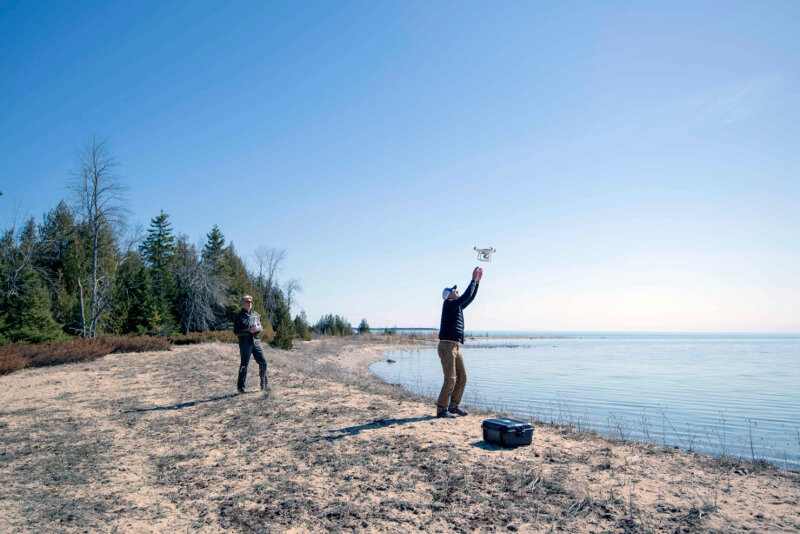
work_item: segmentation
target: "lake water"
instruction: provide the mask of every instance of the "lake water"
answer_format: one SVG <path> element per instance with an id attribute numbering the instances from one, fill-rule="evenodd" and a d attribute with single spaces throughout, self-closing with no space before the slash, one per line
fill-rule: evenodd
<path id="1" fill-rule="evenodd" d="M 781 467 L 800 470 L 800 335 L 562 334 L 534 335 L 517 332 L 468 339 L 463 349 L 469 381 L 462 404 L 501 410 L 528 419 L 573 425 L 620 437 L 748 459 L 765 459 Z M 442 383 L 442 371 L 434 342 L 429 348 L 387 352 L 387 356 L 397 363 L 377 362 L 369 369 L 387 381 L 435 399 Z"/>

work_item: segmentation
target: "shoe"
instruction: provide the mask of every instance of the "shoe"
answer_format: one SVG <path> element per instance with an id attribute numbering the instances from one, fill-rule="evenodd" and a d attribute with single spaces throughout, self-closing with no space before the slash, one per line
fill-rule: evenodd
<path id="1" fill-rule="evenodd" d="M 442 411 L 438 411 L 436 417 L 439 418 L 454 418 L 457 416 L 452 413 L 446 410 Z"/>
<path id="2" fill-rule="evenodd" d="M 449 412 L 458 416 L 467 416 L 468 414 L 469 413 L 457 407 L 448 410 Z"/>
<path id="3" fill-rule="evenodd" d="M 246 392 L 247 391 L 243 388 L 239 388 L 241 389 L 237 389 L 237 392 L 240 394 L 245 394 Z"/>

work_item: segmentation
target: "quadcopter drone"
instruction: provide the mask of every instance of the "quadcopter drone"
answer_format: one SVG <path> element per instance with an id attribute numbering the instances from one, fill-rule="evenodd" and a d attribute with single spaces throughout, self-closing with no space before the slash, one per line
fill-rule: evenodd
<path id="1" fill-rule="evenodd" d="M 497 251 L 492 247 L 488 248 L 481 248 L 475 247 L 473 248 L 478 254 L 478 260 L 485 262 L 491 262 L 491 254 Z"/>

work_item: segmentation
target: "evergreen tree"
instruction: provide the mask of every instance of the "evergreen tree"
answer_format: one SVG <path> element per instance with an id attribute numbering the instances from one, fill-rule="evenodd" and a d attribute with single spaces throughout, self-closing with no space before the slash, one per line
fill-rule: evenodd
<path id="1" fill-rule="evenodd" d="M 337 315 L 328 314 L 321 317 L 318 323 L 314 326 L 314 330 L 320 334 L 329 335 L 348 336 L 354 333 L 352 326 L 345 318 Z"/>
<path id="2" fill-rule="evenodd" d="M 177 330 L 177 288 L 173 274 L 175 262 L 176 246 L 171 224 L 168 220 L 168 215 L 162 210 L 159 215 L 151 219 L 147 237 L 140 247 L 140 251 L 144 260 L 149 268 L 153 301 L 150 305 L 148 332 L 167 335 Z"/>
<path id="3" fill-rule="evenodd" d="M 301 339 L 307 341 L 311 340 L 310 326 L 307 320 L 305 312 L 301 310 L 301 313 L 295 317 L 294 324 L 294 329 L 297 336 Z"/>
<path id="4" fill-rule="evenodd" d="M 162 210 L 159 215 L 151 219 L 150 226 L 147 237 L 141 246 L 140 251 L 148 265 L 153 273 L 166 273 L 172 266 L 176 249 L 175 240 L 172 231 L 171 223 L 168 220 L 168 215 Z"/>
<path id="5" fill-rule="evenodd" d="M 52 318 L 49 294 L 42 278 L 35 268 L 34 259 L 37 253 L 37 238 L 35 222 L 31 218 L 25 225 L 17 240 L 16 228 L 9 229 L 0 239 L 0 325 L 3 329 L 2 334 L 2 341 L 40 342 L 58 339 L 63 336 L 60 325 Z"/>
<path id="6" fill-rule="evenodd" d="M 358 334 L 370 334 L 371 331 L 368 323 L 366 319 L 362 319 L 358 327 Z"/>
<path id="7" fill-rule="evenodd" d="M 39 253 L 36 261 L 38 269 L 46 280 L 50 295 L 51 307 L 54 319 L 62 325 L 65 333 L 74 333 L 80 330 L 80 323 L 77 280 L 87 273 L 85 258 L 86 253 L 79 235 L 79 229 L 67 204 L 62 200 L 56 207 L 45 214 L 42 223 L 39 227 Z"/>
<path id="8" fill-rule="evenodd" d="M 225 240 L 224 236 L 217 225 L 215 224 L 212 229 L 207 235 L 207 242 L 203 250 L 202 255 L 203 261 L 211 265 L 216 265 L 221 259 L 225 246 Z"/>
<path id="9" fill-rule="evenodd" d="M 28 270 L 24 275 L 25 279 L 24 284 L 25 288 L 24 297 L 11 302 L 7 309 L 15 311 L 2 319 L 0 322 L 5 323 L 6 335 L 10 341 L 18 341 L 34 343 L 56 340 L 63 337 L 61 327 L 53 318 L 49 308 L 50 302 L 48 291 L 39 275 L 32 270 Z M 4 310 L 7 306 L 1 306 Z"/>
<path id="10" fill-rule="evenodd" d="M 292 339 L 294 335 L 294 330 L 288 307 L 280 291 L 276 290 L 273 294 L 271 301 L 274 307 L 275 321 L 275 333 L 271 345 L 280 349 L 289 350 L 292 348 Z"/>
<path id="11" fill-rule="evenodd" d="M 132 252 L 121 266 L 116 279 L 117 284 L 116 289 L 112 331 L 121 334 L 156 334 L 161 332 L 161 327 L 152 328 L 152 316 L 153 306 L 157 308 L 152 286 L 149 270 L 139 254 Z"/>

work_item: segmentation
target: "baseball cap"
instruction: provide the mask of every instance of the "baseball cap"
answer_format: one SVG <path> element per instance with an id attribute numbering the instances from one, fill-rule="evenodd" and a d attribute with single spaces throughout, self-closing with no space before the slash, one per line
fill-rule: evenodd
<path id="1" fill-rule="evenodd" d="M 443 290 L 442 297 L 446 301 L 449 295 L 452 291 L 457 289 L 457 285 L 453 285 L 452 287 L 447 287 Z"/>

